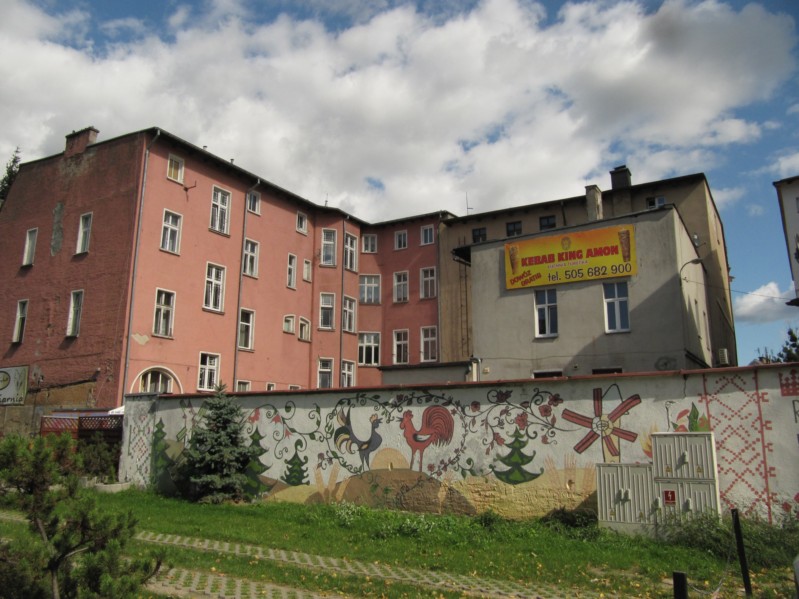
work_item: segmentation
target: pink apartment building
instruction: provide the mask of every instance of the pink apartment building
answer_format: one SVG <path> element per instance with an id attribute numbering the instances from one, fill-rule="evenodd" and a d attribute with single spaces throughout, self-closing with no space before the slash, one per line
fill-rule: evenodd
<path id="1" fill-rule="evenodd" d="M 23 164 L 0 216 L 0 249 L 4 284 L 0 289 L 0 339 L 4 339 L 0 368 L 16 376 L 28 368 L 24 400 L 6 401 L 3 430 L 34 422 L 37 413 L 69 407 L 115 407 L 126 393 L 142 391 L 179 392 L 210 391 L 222 381 L 232 390 L 252 391 L 381 385 L 382 367 L 439 361 L 438 224 L 452 214 L 440 212 L 371 225 L 338 209 L 315 205 L 156 127 L 97 143 L 97 130 L 90 128 L 68 135 L 65 153 Z"/>

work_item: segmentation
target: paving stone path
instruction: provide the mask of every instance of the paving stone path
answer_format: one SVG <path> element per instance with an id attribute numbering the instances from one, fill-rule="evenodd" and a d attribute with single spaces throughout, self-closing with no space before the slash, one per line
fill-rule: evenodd
<path id="1" fill-rule="evenodd" d="M 437 591 L 452 591 L 466 596 L 505 599 L 564 599 L 578 597 L 587 599 L 600 597 L 599 593 L 560 589 L 550 586 L 539 586 L 534 589 L 518 583 L 379 563 L 357 561 L 239 543 L 232 543 L 199 538 L 142 531 L 134 536 L 139 541 L 217 553 L 237 555 L 285 563 L 315 570 L 409 584 L 426 590 L 423 595 Z M 220 574 L 176 568 L 161 572 L 147 587 L 154 592 L 181 597 L 202 597 L 232 599 L 312 599 L 324 597 L 330 599 L 341 596 L 230 577 Z M 0 511 L 0 519 L 24 521 L 22 516 L 14 512 Z"/>

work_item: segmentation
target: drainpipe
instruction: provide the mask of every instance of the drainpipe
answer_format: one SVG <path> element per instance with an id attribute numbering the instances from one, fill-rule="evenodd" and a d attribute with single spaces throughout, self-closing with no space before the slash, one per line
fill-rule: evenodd
<path id="1" fill-rule="evenodd" d="M 149 161 L 150 149 L 160 136 L 161 132 L 160 129 L 156 129 L 156 135 L 147 146 L 145 150 L 144 164 L 138 215 L 131 280 L 130 303 L 128 314 L 127 332 L 125 350 L 125 363 L 123 375 L 123 395 L 128 392 L 128 381 L 130 361 L 130 351 L 132 332 L 132 326 L 136 293 L 135 288 L 137 277 L 138 260 L 141 240 L 141 234 L 144 202 Z"/>
<path id="2" fill-rule="evenodd" d="M 242 234 L 238 280 L 237 300 L 234 333 L 234 349 L 233 354 L 234 358 L 233 365 L 233 387 L 231 391 L 237 391 L 238 345 L 238 339 L 240 319 L 243 276 L 244 253 L 246 238 L 246 229 L 248 210 L 247 202 L 250 192 L 254 191 L 262 182 L 258 177 L 255 184 L 245 192 L 244 201 L 244 214 L 242 228 Z"/>
<path id="3" fill-rule="evenodd" d="M 331 388 L 340 388 L 342 380 L 343 356 L 343 345 L 344 341 L 343 328 L 344 285 L 345 276 L 345 268 L 344 259 L 346 248 L 346 221 L 350 218 L 347 214 L 342 221 L 342 234 L 341 245 L 342 249 L 341 260 L 340 300 L 339 321 L 339 365 L 338 363 L 339 378 L 338 385 L 333 385 L 333 381 L 331 381 Z M 356 247 L 356 261 L 357 259 L 357 245 Z"/>

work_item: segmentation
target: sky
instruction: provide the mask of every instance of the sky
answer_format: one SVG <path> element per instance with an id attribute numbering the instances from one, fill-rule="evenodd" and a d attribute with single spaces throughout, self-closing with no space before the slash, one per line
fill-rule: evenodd
<path id="1" fill-rule="evenodd" d="M 705 172 L 724 224 L 731 273 L 739 362 L 746 365 L 764 349 L 779 351 L 789 326 L 799 326 L 799 309 L 784 304 L 795 296 L 773 181 L 799 175 L 799 7 L 797 0 L 435 0 L 140 0 L 131 3 L 102 0 L 1 0 L 0 9 L 0 161 L 5 162 L 19 146 L 23 162 L 63 151 L 65 134 L 91 125 L 100 130 L 100 141 L 155 125 L 319 204 L 333 205 L 372 223 L 442 209 L 460 215 L 581 195 L 589 184 L 610 188 L 609 170 L 626 163 L 636 183 Z"/>

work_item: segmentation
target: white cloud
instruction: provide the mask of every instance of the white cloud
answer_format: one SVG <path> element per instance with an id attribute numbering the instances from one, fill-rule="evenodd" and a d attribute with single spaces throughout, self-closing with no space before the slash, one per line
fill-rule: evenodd
<path id="1" fill-rule="evenodd" d="M 736 321 L 752 323 L 763 323 L 779 321 L 789 321 L 796 318 L 798 308 L 786 305 L 786 302 L 795 297 L 794 290 L 790 288 L 782 292 L 776 282 L 770 282 L 750 292 L 737 297 L 734 302 L 734 312 Z"/>
<path id="2" fill-rule="evenodd" d="M 758 204 L 751 204 L 746 207 L 747 213 L 750 217 L 758 217 L 764 215 L 766 211 L 762 205 Z"/>
<path id="3" fill-rule="evenodd" d="M 777 158 L 775 163 L 771 168 L 772 172 L 775 172 L 780 178 L 786 178 L 799 175 L 799 152 L 795 152 L 789 154 L 783 155 Z"/>
<path id="4" fill-rule="evenodd" d="M 744 197 L 745 189 L 739 187 L 737 188 L 726 188 L 714 189 L 712 192 L 715 204 L 720 210 L 724 210 L 736 203 L 742 198 Z"/>

